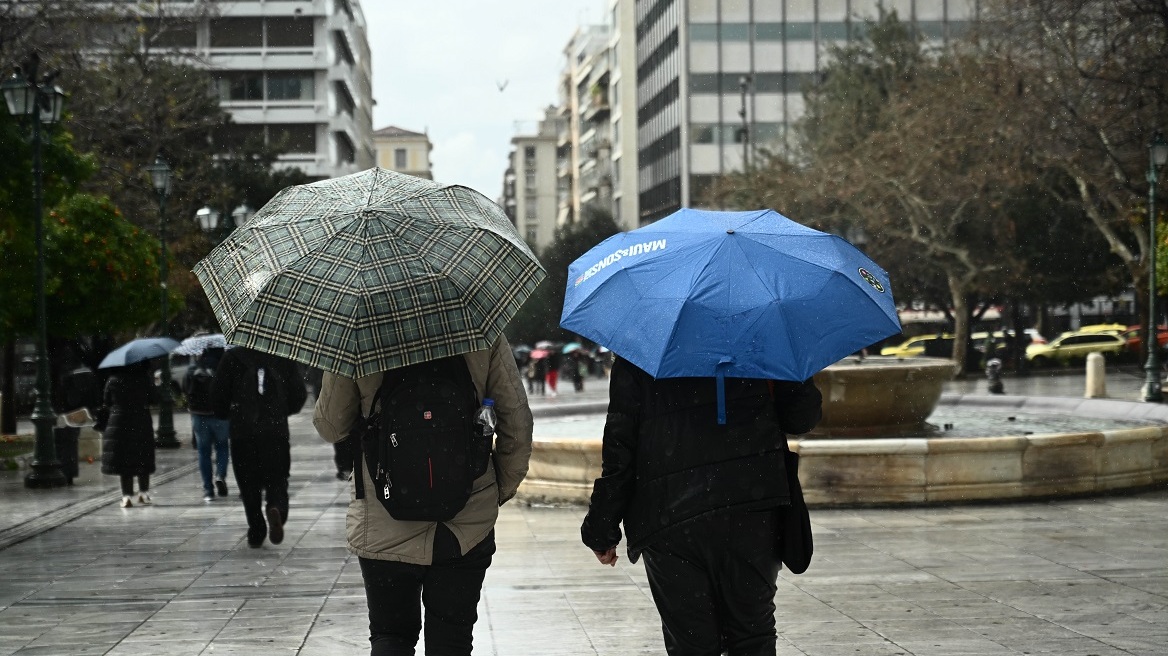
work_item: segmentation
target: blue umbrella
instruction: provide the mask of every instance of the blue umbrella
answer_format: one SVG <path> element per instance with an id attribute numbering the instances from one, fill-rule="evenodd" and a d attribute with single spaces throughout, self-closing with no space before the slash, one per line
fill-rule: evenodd
<path id="1" fill-rule="evenodd" d="M 684 377 L 735 377 L 803 381 L 843 357 L 901 331 L 887 273 L 844 239 L 803 226 L 773 211 L 723 212 L 682 209 L 651 225 L 610 237 L 570 264 L 561 326 L 606 347 L 657 378 Z M 724 421 L 724 401 L 719 383 L 719 421 Z"/>
<path id="2" fill-rule="evenodd" d="M 166 355 L 180 346 L 179 341 L 166 337 L 150 337 L 135 339 L 119 347 L 105 356 L 99 365 L 98 369 L 124 366 Z"/>

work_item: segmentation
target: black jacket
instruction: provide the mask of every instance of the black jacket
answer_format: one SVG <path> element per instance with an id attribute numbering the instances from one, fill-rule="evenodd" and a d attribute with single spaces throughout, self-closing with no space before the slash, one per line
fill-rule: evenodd
<path id="1" fill-rule="evenodd" d="M 213 389 L 214 413 L 216 417 L 230 419 L 231 459 L 236 479 L 242 485 L 274 475 L 287 477 L 290 469 L 290 446 L 287 420 L 283 419 L 263 434 L 254 434 L 245 425 L 241 425 L 236 416 L 255 394 L 243 387 L 248 384 L 254 385 L 255 378 L 248 371 L 257 367 L 276 370 L 284 386 L 284 396 L 287 404 L 286 415 L 296 414 L 302 409 L 307 397 L 307 390 L 299 366 L 290 360 L 242 347 L 235 347 L 225 351 L 217 367 Z"/>
<path id="2" fill-rule="evenodd" d="M 147 475 L 155 472 L 155 449 L 152 418 L 150 405 L 153 387 L 148 366 L 144 363 L 116 368 L 106 381 L 103 394 L 103 405 L 98 411 L 95 428 L 102 431 L 102 448 L 101 469 L 104 474 L 123 475 Z"/>
<path id="3" fill-rule="evenodd" d="M 784 461 L 787 433 L 804 433 L 812 429 L 821 417 L 821 395 L 811 380 L 802 383 L 748 379 L 725 379 L 726 425 L 718 425 L 715 378 L 680 378 L 656 379 L 619 357 L 612 368 L 609 407 L 603 438 L 601 479 L 596 479 L 589 510 L 581 528 L 583 542 L 597 552 L 616 546 L 622 538 L 620 523 L 624 522 L 630 559 L 635 563 L 642 549 L 664 533 L 686 521 L 720 510 L 773 508 L 790 503 Z"/>

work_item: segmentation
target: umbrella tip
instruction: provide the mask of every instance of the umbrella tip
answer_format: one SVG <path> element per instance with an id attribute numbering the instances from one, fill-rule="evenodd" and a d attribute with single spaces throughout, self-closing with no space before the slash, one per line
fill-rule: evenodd
<path id="1" fill-rule="evenodd" d="M 734 229 L 727 229 L 726 232 L 728 234 L 733 234 L 735 233 Z"/>

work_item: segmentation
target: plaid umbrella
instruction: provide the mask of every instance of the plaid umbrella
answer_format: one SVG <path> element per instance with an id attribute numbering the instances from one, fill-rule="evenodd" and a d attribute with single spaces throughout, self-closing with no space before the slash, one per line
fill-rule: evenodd
<path id="1" fill-rule="evenodd" d="M 546 274 L 499 206 L 473 190 L 375 168 L 357 174 L 284 189 L 194 268 L 228 341 L 353 378 L 433 359 L 488 348 Z"/>

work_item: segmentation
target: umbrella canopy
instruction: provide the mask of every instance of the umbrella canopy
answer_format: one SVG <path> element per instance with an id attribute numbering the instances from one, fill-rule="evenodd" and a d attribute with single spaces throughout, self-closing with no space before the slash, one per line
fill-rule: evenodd
<path id="1" fill-rule="evenodd" d="M 220 334 L 205 334 L 185 338 L 174 352 L 181 355 L 196 356 L 200 356 L 207 348 L 220 348 L 224 349 L 228 346 L 224 335 Z"/>
<path id="2" fill-rule="evenodd" d="M 800 225 L 773 211 L 718 212 L 682 209 L 655 223 L 609 238 L 570 264 L 561 326 L 607 347 L 657 378 L 700 376 L 759 378 L 801 381 L 851 353 L 901 331 L 886 272 L 844 239 Z"/>
<path id="3" fill-rule="evenodd" d="M 537 348 L 530 352 L 530 357 L 533 359 L 541 359 L 550 356 L 550 351 L 546 349 L 541 349 Z"/>
<path id="4" fill-rule="evenodd" d="M 164 337 L 136 338 L 107 354 L 97 368 L 108 368 L 125 366 L 153 358 L 165 356 L 179 347 L 180 343 L 172 338 Z"/>
<path id="5" fill-rule="evenodd" d="M 427 360 L 488 348 L 546 273 L 500 207 L 475 191 L 376 168 L 360 173 L 283 190 L 194 267 L 228 342 L 290 358 L 346 377 L 355 378 Z"/>
<path id="6" fill-rule="evenodd" d="M 578 342 L 569 342 L 562 347 L 561 352 L 563 354 L 567 354 L 577 350 L 582 350 L 583 346 Z"/>

